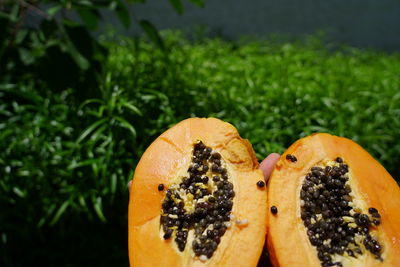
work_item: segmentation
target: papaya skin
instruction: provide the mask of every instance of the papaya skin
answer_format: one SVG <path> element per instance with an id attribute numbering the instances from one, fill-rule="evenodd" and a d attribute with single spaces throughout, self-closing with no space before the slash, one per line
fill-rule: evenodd
<path id="1" fill-rule="evenodd" d="M 136 168 L 130 192 L 130 200 L 128 214 L 128 238 L 130 266 L 256 266 L 263 248 L 266 231 L 267 201 L 266 188 L 259 189 L 256 185 L 257 181 L 264 180 L 263 176 L 251 145 L 248 141 L 241 138 L 236 130 L 232 125 L 214 118 L 190 118 L 179 123 L 159 136 L 147 149 L 141 158 Z M 248 225 L 237 225 L 231 220 L 232 225 L 221 238 L 221 242 L 212 257 L 204 262 L 195 257 L 190 242 L 186 244 L 185 251 L 179 253 L 172 239 L 164 240 L 160 234 L 160 226 L 161 204 L 165 196 L 166 190 L 159 192 L 157 188 L 159 184 L 164 184 L 167 190 L 170 185 L 170 181 L 180 172 L 187 169 L 191 161 L 191 152 L 194 144 L 198 139 L 215 151 L 220 153 L 234 185 L 235 195 L 233 202 L 232 214 L 238 219 L 248 219 Z"/>
<path id="2" fill-rule="evenodd" d="M 268 215 L 268 231 L 267 246 L 273 266 L 322 266 L 317 256 L 316 248 L 312 246 L 306 234 L 306 230 L 300 217 L 300 199 L 299 194 L 304 177 L 310 168 L 320 162 L 327 159 L 343 158 L 349 167 L 351 177 L 351 186 L 355 194 L 364 203 L 363 208 L 372 207 L 378 209 L 381 216 L 381 224 L 377 228 L 377 237 L 383 248 L 382 253 L 383 262 L 376 260 L 371 253 L 366 253 L 357 261 L 352 259 L 351 262 L 347 262 L 342 266 L 400 266 L 400 214 L 398 210 L 400 206 L 400 189 L 397 183 L 384 168 L 372 156 L 356 143 L 348 139 L 323 133 L 312 135 L 299 140 L 289 147 L 277 163 L 268 183 L 268 209 L 274 205 L 279 209 L 277 215 Z M 295 163 L 285 159 L 288 154 L 294 155 L 297 159 Z"/>

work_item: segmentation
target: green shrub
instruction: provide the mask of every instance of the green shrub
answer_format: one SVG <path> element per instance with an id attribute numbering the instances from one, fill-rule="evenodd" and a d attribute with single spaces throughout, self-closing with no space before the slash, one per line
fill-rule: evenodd
<path id="1" fill-rule="evenodd" d="M 361 144 L 379 160 L 395 178 L 399 178 L 400 122 L 400 55 L 346 47 L 334 47 L 315 37 L 294 41 L 275 39 L 257 40 L 233 43 L 217 39 L 205 39 L 189 41 L 176 32 L 164 33 L 164 48 L 157 47 L 142 39 L 116 38 L 103 38 L 102 43 L 110 52 L 103 62 L 99 88 L 88 87 L 84 102 L 76 89 L 57 90 L 46 85 L 40 86 L 28 75 L 26 80 L 22 76 L 19 82 L 0 85 L 0 250 L 0 262 L 7 266 L 24 266 L 31 262 L 39 261 L 46 265 L 74 266 L 87 264 L 105 266 L 127 264 L 126 216 L 128 198 L 126 184 L 132 176 L 134 168 L 145 148 L 163 131 L 184 118 L 196 116 L 203 117 L 214 116 L 230 122 L 236 126 L 243 137 L 251 141 L 260 160 L 272 152 L 281 152 L 299 138 L 315 132 L 327 132 L 351 138 Z"/>
<path id="2" fill-rule="evenodd" d="M 170 49 L 167 60 L 162 53 L 156 53 L 150 44 L 128 40 L 111 44 L 111 53 L 109 59 L 109 66 L 116 75 L 115 82 L 121 86 L 135 90 L 153 90 L 164 96 L 164 100 L 160 105 L 161 115 L 150 122 L 150 129 L 162 129 L 186 117 L 198 116 L 203 117 L 214 116 L 233 123 L 243 136 L 250 139 L 260 160 L 270 152 L 281 152 L 297 139 L 315 132 L 326 132 L 350 138 L 361 144 L 385 166 L 394 177 L 399 178 L 400 174 L 398 167 L 400 144 L 396 141 L 399 139 L 400 115 L 400 55 L 348 47 L 337 47 L 322 42 L 320 38 L 312 36 L 299 41 L 286 41 L 280 38 L 233 43 L 217 39 L 207 39 L 197 42 L 189 42 L 176 33 L 168 33 L 165 42 Z M 139 103 L 145 119 L 153 109 Z M 135 54 L 139 57 L 134 59 Z"/>

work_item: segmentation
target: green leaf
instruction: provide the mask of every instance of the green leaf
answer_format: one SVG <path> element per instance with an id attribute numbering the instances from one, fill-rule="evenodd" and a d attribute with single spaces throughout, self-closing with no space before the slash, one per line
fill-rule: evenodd
<path id="1" fill-rule="evenodd" d="M 21 60 L 25 65 L 29 65 L 33 63 L 35 60 L 30 51 L 21 47 L 21 48 L 18 49 L 18 52 Z"/>
<path id="2" fill-rule="evenodd" d="M 85 106 L 92 103 L 102 104 L 103 103 L 102 100 L 98 99 L 89 99 L 83 102 L 79 105 L 78 110 L 82 109 Z"/>
<path id="3" fill-rule="evenodd" d="M 20 8 L 19 4 L 15 4 L 11 10 L 10 15 L 10 17 L 9 17 L 12 22 L 17 22 L 19 20 Z"/>
<path id="4" fill-rule="evenodd" d="M 117 176 L 114 172 L 111 176 L 111 183 L 110 187 L 111 189 L 111 193 L 114 194 L 116 193 L 117 183 Z"/>
<path id="5" fill-rule="evenodd" d="M 98 26 L 99 18 L 100 20 L 100 15 L 98 11 L 94 9 L 88 8 L 78 8 L 76 9 L 79 15 L 79 16 L 82 20 L 87 26 L 90 30 L 96 30 Z"/>
<path id="6" fill-rule="evenodd" d="M 117 116 L 115 116 L 115 119 L 120 122 L 120 125 L 124 128 L 128 129 L 132 134 L 135 139 L 136 136 L 136 131 L 134 127 L 127 121 L 121 117 Z"/>
<path id="7" fill-rule="evenodd" d="M 76 21 L 66 18 L 63 18 L 61 21 L 61 23 L 65 25 L 65 26 L 72 27 L 79 27 L 80 25 L 80 23 Z"/>
<path id="8" fill-rule="evenodd" d="M 181 1 L 182 0 L 169 0 L 170 3 L 175 9 L 178 14 L 183 14 L 184 10 L 184 7 Z"/>
<path id="9" fill-rule="evenodd" d="M 52 17 L 58 13 L 62 8 L 62 6 L 60 5 L 57 5 L 53 6 L 48 9 L 46 10 L 48 11 L 46 11 L 49 16 Z"/>
<path id="10" fill-rule="evenodd" d="M 107 119 L 105 118 L 100 120 L 99 120 L 92 124 L 84 130 L 77 140 L 76 143 L 80 143 L 83 140 L 92 132 L 99 126 L 107 121 Z"/>
<path id="11" fill-rule="evenodd" d="M 50 216 L 52 214 L 56 207 L 56 205 L 54 202 L 47 210 L 45 216 L 43 216 L 40 220 L 37 225 L 38 228 L 42 227 L 46 221 Z"/>
<path id="12" fill-rule="evenodd" d="M 3 19 L 11 20 L 11 15 L 5 12 L 0 11 L 0 18 L 5 18 Z"/>
<path id="13" fill-rule="evenodd" d="M 22 191 L 17 187 L 14 187 L 13 190 L 13 192 L 21 198 L 24 198 L 26 195 L 26 193 Z"/>
<path id="14" fill-rule="evenodd" d="M 125 28 L 129 28 L 131 24 L 131 20 L 130 16 L 129 11 L 126 6 L 126 5 L 121 2 L 123 1 L 118 0 L 115 9 L 115 11 L 118 17 L 122 23 L 125 27 Z"/>
<path id="15" fill-rule="evenodd" d="M 141 116 L 143 115 L 142 113 L 137 107 L 130 103 L 125 101 L 123 101 L 122 104 L 122 106 L 127 108 L 134 112 L 135 113 Z"/>
<path id="16" fill-rule="evenodd" d="M 204 7 L 204 1 L 202 0 L 189 0 L 190 2 L 200 7 Z"/>
<path id="17" fill-rule="evenodd" d="M 108 125 L 106 124 L 104 124 L 104 125 L 100 127 L 91 135 L 90 140 L 93 143 L 97 142 L 97 140 L 101 137 L 103 132 L 108 129 Z"/>
<path id="18" fill-rule="evenodd" d="M 28 33 L 28 30 L 26 29 L 20 29 L 16 34 L 15 41 L 17 44 L 21 44 L 24 40 Z"/>
<path id="19" fill-rule="evenodd" d="M 80 1 L 76 1 L 76 5 L 91 7 L 95 6 L 94 5 L 94 2 L 93 4 L 94 0 L 93 2 L 88 0 L 78 0 Z"/>
<path id="20" fill-rule="evenodd" d="M 71 56 L 74 60 L 77 65 L 83 70 L 87 70 L 90 66 L 90 64 L 88 60 L 81 54 L 78 51 L 72 43 L 71 41 L 67 42 L 67 51 Z"/>
<path id="21" fill-rule="evenodd" d="M 99 162 L 101 160 L 98 158 L 94 158 L 96 159 L 90 159 L 82 161 L 77 163 L 73 162 L 68 167 L 68 169 L 74 169 L 90 165 L 94 164 Z"/>
<path id="22" fill-rule="evenodd" d="M 165 51 L 165 47 L 164 43 L 157 30 L 149 21 L 145 20 L 141 20 L 140 19 L 139 24 L 146 34 L 150 40 L 162 50 Z"/>
<path id="23" fill-rule="evenodd" d="M 90 66 L 90 62 L 78 51 L 73 43 L 70 38 L 70 37 L 64 27 L 61 27 L 61 30 L 65 33 L 66 41 L 63 45 L 63 46 L 71 56 L 77 65 L 83 70 L 87 70 Z M 72 27 L 77 25 L 73 23 L 73 21 L 71 25 L 69 20 L 63 20 L 63 24 L 65 24 L 65 26 L 70 26 Z"/>
<path id="24" fill-rule="evenodd" d="M 69 200 L 66 200 L 60 207 L 53 218 L 50 223 L 50 225 L 55 225 L 65 211 L 69 205 Z"/>
<path id="25" fill-rule="evenodd" d="M 97 197 L 97 198 L 94 202 L 94 207 L 95 211 L 99 218 L 102 222 L 106 222 L 106 218 L 105 217 L 102 208 L 103 210 L 102 205 L 102 201 L 101 197 Z"/>
<path id="26" fill-rule="evenodd" d="M 87 206 L 85 198 L 84 198 L 81 194 L 78 198 L 80 204 L 86 211 L 87 207 Z"/>

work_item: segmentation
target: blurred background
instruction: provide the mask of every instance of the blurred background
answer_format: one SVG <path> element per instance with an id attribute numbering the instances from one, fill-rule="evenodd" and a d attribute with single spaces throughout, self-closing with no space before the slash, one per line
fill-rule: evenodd
<path id="1" fill-rule="evenodd" d="M 331 1 L 311 0 L 255 1 L 233 0 L 229 1 L 177 0 L 162 1 L 148 0 L 0 0 L 0 266 L 29 266 L 36 264 L 43 266 L 128 266 L 127 245 L 127 184 L 143 151 L 162 132 L 184 118 L 214 116 L 236 125 L 242 137 L 250 139 L 260 161 L 270 152 L 282 152 L 297 139 L 315 132 L 326 132 L 350 138 L 359 143 L 384 165 L 398 182 L 400 177 L 400 11 L 400 2 L 396 0 L 369 1 Z"/>

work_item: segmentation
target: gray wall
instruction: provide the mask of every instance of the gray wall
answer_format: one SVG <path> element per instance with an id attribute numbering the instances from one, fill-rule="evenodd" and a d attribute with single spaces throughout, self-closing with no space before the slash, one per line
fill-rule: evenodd
<path id="1" fill-rule="evenodd" d="M 400 51 L 400 0 L 283 0 L 276 1 L 268 0 L 255 0 L 251 1 L 239 0 L 205 0 L 205 7 L 201 8 L 193 5 L 185 0 L 185 11 L 183 15 L 178 15 L 171 6 L 168 0 L 149 0 L 144 4 L 136 4 L 131 7 L 131 14 L 137 19 L 144 18 L 154 23 L 158 29 L 175 28 L 192 31 L 199 25 L 206 26 L 212 35 L 217 33 L 228 38 L 236 38 L 242 35 L 250 35 L 265 36 L 272 33 L 285 34 L 299 36 L 312 33 L 322 29 L 326 31 L 328 37 L 338 42 L 361 47 L 372 47 L 392 51 Z M 115 18 L 107 17 L 107 21 L 119 26 Z M 133 34 L 138 31 L 137 26 L 132 28 L 126 33 Z"/>

